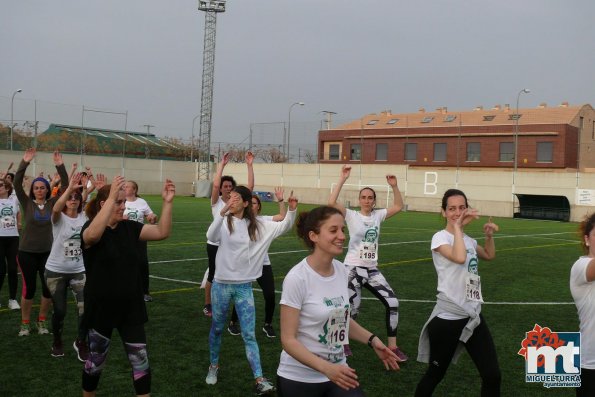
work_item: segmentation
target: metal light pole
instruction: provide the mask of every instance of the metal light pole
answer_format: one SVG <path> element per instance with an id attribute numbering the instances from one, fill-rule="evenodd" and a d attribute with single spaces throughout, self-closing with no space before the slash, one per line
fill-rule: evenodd
<path id="1" fill-rule="evenodd" d="M 289 107 L 288 116 L 287 140 L 287 161 L 289 164 L 290 160 L 290 141 L 291 121 L 291 114 L 292 108 L 296 105 L 304 106 L 306 104 L 303 102 L 295 102 Z"/>
<path id="2" fill-rule="evenodd" d="M 18 89 L 12 94 L 11 103 L 11 114 L 10 133 L 10 151 L 14 150 L 13 149 L 13 137 L 14 119 L 13 112 L 14 102 L 14 98 L 17 93 L 21 93 L 23 89 Z"/>
<path id="3" fill-rule="evenodd" d="M 196 119 L 200 117 L 202 115 L 200 114 L 193 118 L 192 126 L 191 143 L 191 147 L 190 158 L 192 163 L 194 160 L 193 156 L 194 150 L 194 133 L 195 123 Z"/>
<path id="4" fill-rule="evenodd" d="M 518 163 L 518 145 L 519 123 L 519 117 L 520 119 L 519 110 L 519 102 L 521 94 L 526 93 L 524 94 L 530 93 L 530 89 L 524 88 L 518 92 L 516 104 L 515 124 L 514 143 L 514 160 L 513 179 L 512 183 L 514 187 Z"/>
<path id="5" fill-rule="evenodd" d="M 326 115 L 326 119 L 325 121 L 326 125 L 326 129 L 329 130 L 331 127 L 332 120 L 332 116 L 337 114 L 336 112 L 327 110 L 322 110 L 322 111 L 318 113 L 323 113 Z"/>

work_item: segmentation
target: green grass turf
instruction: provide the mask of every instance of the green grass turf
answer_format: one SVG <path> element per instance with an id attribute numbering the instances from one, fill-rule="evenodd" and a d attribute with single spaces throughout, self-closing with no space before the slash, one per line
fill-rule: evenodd
<path id="1" fill-rule="evenodd" d="M 247 396 L 252 394 L 252 378 L 241 338 L 224 333 L 220 360 L 219 384 L 208 387 L 204 381 L 209 363 L 208 336 L 210 320 L 202 314 L 204 291 L 197 286 L 207 268 L 205 233 L 211 218 L 208 200 L 179 196 L 175 201 L 173 233 L 168 240 L 149 244 L 152 302 L 148 304 L 149 320 L 146 326 L 150 362 L 153 376 L 152 396 Z M 578 331 L 578 319 L 574 305 L 506 304 L 500 303 L 572 302 L 568 284 L 570 267 L 580 254 L 576 224 L 506 219 L 493 219 L 501 227 L 496 239 L 497 257 L 493 262 L 480 261 L 484 300 L 483 313 L 494 337 L 503 376 L 502 396 L 574 396 L 574 389 L 546 389 L 540 384 L 525 384 L 524 358 L 516 354 L 525 335 L 537 323 L 557 331 Z M 406 212 L 397 215 L 384 223 L 381 230 L 380 267 L 401 301 L 398 340 L 401 347 L 411 358 L 398 373 L 387 373 L 368 346 L 352 343 L 353 356 L 348 363 L 357 370 L 362 386 L 368 396 L 411 396 L 427 365 L 416 362 L 418 336 L 433 307 L 436 291 L 436 276 L 429 247 L 432 235 L 445 225 L 438 214 Z M 1 292 L 0 325 L 0 396 L 80 396 L 81 366 L 69 344 L 74 340 L 76 331 L 74 305 L 70 304 L 64 331 L 66 357 L 56 359 L 49 356 L 52 336 L 32 334 L 28 337 L 17 337 L 20 313 L 6 310 L 7 284 Z M 99 396 L 134 396 L 128 363 L 116 331 L 98 391 Z M 445 378 L 436 391 L 435 396 L 479 396 L 480 382 L 477 371 L 465 352 L 459 363 L 450 367 Z M 308 253 L 292 232 L 272 243 L 270 254 L 276 280 L 276 289 L 281 290 L 283 276 Z M 274 380 L 281 350 L 279 339 L 267 339 L 260 330 L 264 313 L 262 294 L 255 290 L 257 310 L 257 332 L 264 375 Z M 359 322 L 368 329 L 385 337 L 384 307 L 365 290 Z M 468 226 L 465 232 L 481 242 L 484 217 Z M 161 205 L 159 196 L 147 196 L 148 203 L 158 213 Z M 263 202 L 263 214 L 275 214 L 276 204 Z M 274 327 L 279 331 L 277 307 Z M 300 204 L 301 211 L 313 206 Z M 34 320 L 38 310 L 37 305 L 32 314 Z"/>

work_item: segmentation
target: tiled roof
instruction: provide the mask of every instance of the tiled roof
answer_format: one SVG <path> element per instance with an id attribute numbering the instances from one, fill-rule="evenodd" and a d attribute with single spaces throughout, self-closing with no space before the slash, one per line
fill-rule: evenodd
<path id="1" fill-rule="evenodd" d="M 468 126 L 512 125 L 516 123 L 515 118 L 516 108 L 507 106 L 497 106 L 490 109 L 477 108 L 473 110 L 461 111 L 449 111 L 440 108 L 435 111 L 429 112 L 422 109 L 415 113 L 404 113 L 394 114 L 389 111 L 384 111 L 377 114 L 373 113 L 353 121 L 336 127 L 330 130 L 358 130 L 362 128 L 367 129 L 407 128 L 430 127 L 454 127 L 459 125 Z M 584 108 L 594 111 L 590 104 L 578 106 L 565 106 L 553 107 L 541 106 L 537 108 L 519 108 L 519 125 L 534 124 L 572 124 L 577 120 L 579 112 Z"/>

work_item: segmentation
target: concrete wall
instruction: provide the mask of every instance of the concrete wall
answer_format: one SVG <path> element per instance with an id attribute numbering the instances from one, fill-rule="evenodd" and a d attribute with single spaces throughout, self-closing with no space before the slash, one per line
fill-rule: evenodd
<path id="1" fill-rule="evenodd" d="M 376 189 L 378 206 L 384 207 L 393 200 L 384 176 L 389 173 L 396 175 L 408 210 L 423 211 L 439 211 L 442 194 L 449 188 L 457 187 L 466 193 L 472 206 L 485 215 L 512 217 L 514 204 L 514 193 L 558 195 L 567 196 L 571 206 L 571 221 L 579 221 L 588 213 L 595 211 L 595 173 L 579 173 L 563 170 L 520 170 L 514 175 L 510 170 L 441 168 L 413 167 L 402 165 L 352 165 L 351 175 L 338 200 L 346 204 L 356 205 L 359 190 L 366 185 Z M 107 175 L 109 181 L 116 174 L 122 174 L 138 183 L 142 194 L 159 194 L 164 178 L 172 179 L 176 184 L 178 195 L 194 195 L 198 168 L 198 163 L 171 161 L 115 158 L 111 157 L 84 156 L 82 163 L 90 166 L 95 174 L 102 173 Z M 303 203 L 325 204 L 340 172 L 341 164 L 255 164 L 255 190 L 272 191 L 275 186 L 284 186 L 288 196 L 291 189 Z M 54 173 L 52 153 L 39 153 L 26 174 L 33 177 L 41 171 Z M 239 184 L 247 184 L 247 169 L 244 163 L 226 165 L 225 174 L 233 175 Z M 10 161 L 14 161 L 15 171 L 23 153 L 0 151 L 0 170 L 5 170 Z M 63 155 L 68 170 L 73 162 L 81 163 L 80 155 Z"/>

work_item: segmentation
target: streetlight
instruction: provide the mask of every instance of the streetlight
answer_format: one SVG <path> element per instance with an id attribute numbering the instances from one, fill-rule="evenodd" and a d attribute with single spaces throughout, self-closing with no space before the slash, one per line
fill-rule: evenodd
<path id="1" fill-rule="evenodd" d="M 327 110 L 323 110 L 318 113 L 324 113 L 326 116 L 326 121 L 325 119 L 326 125 L 326 129 L 329 130 L 331 126 L 332 120 L 332 116 L 337 114 L 336 112 Z"/>
<path id="2" fill-rule="evenodd" d="M 13 149 L 13 135 L 14 119 L 13 115 L 14 99 L 15 95 L 22 92 L 22 89 L 18 88 L 12 95 L 11 102 L 11 115 L 10 134 L 10 151 L 14 150 Z"/>
<path id="3" fill-rule="evenodd" d="M 193 118 L 192 126 L 191 143 L 191 151 L 190 155 L 191 159 L 191 162 L 193 162 L 193 158 L 194 140 L 194 133 L 195 123 L 196 119 L 202 116 L 202 114 L 199 114 Z"/>
<path id="4" fill-rule="evenodd" d="M 290 160 L 290 139 L 291 119 L 291 114 L 292 108 L 296 105 L 304 106 L 306 104 L 303 102 L 295 102 L 289 108 L 288 115 L 288 119 L 287 140 L 287 161 L 289 164 Z"/>
<path id="5" fill-rule="evenodd" d="M 519 110 L 519 102 L 521 94 L 525 93 L 526 94 L 530 93 L 530 89 L 524 88 L 518 92 L 516 104 L 515 124 L 514 145 L 514 158 L 513 183 L 513 187 L 515 183 L 515 178 L 517 169 L 518 159 L 518 145 L 519 123 L 519 117 L 520 119 Z"/>

